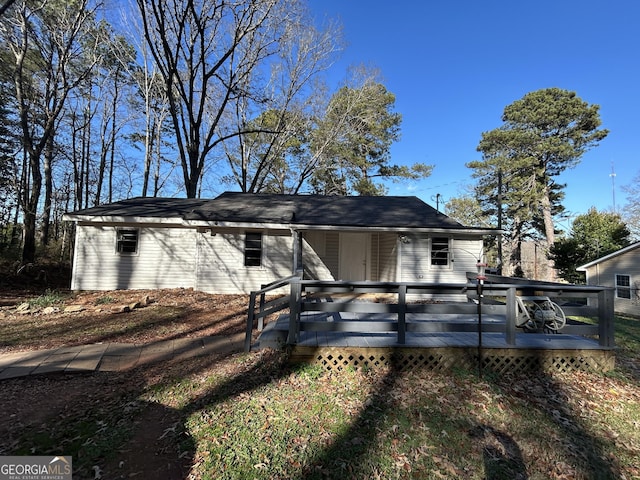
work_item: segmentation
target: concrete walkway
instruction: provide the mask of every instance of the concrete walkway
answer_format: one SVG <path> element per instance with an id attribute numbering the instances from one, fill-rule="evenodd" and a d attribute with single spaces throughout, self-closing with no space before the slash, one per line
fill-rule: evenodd
<path id="1" fill-rule="evenodd" d="M 215 336 L 169 340 L 140 345 L 116 343 L 103 343 L 80 346 L 62 347 L 54 349 L 0 354 L 0 380 L 25 376 L 57 372 L 121 371 L 148 364 L 175 359 L 183 359 L 206 355 L 226 355 L 243 351 L 245 334 L 236 334 L 228 336 Z"/>

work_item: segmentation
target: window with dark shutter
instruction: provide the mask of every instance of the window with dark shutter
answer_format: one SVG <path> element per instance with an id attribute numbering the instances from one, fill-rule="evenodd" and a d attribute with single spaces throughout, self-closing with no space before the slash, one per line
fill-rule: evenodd
<path id="1" fill-rule="evenodd" d="M 262 234 L 258 232 L 246 232 L 245 237 L 244 266 L 261 266 L 262 252 Z"/>

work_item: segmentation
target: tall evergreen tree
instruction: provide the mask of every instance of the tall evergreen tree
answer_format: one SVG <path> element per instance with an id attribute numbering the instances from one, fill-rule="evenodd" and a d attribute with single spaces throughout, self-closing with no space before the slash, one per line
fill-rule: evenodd
<path id="1" fill-rule="evenodd" d="M 556 181 L 560 173 L 577 165 L 584 153 L 595 146 L 608 135 L 608 131 L 600 128 L 599 105 L 588 105 L 573 92 L 556 88 L 548 88 L 526 94 L 523 98 L 505 107 L 502 127 L 483 133 L 477 150 L 483 153 L 483 160 L 469 163 L 469 167 L 475 170 L 474 177 L 479 178 L 478 193 L 484 205 L 491 204 L 513 223 L 509 231 L 512 242 L 512 263 L 518 264 L 519 256 L 517 247 L 528 230 L 538 231 L 544 235 L 547 246 L 553 245 L 555 238 L 554 216 L 562 212 L 563 186 Z M 503 203 L 499 205 L 495 202 L 499 195 Z"/>

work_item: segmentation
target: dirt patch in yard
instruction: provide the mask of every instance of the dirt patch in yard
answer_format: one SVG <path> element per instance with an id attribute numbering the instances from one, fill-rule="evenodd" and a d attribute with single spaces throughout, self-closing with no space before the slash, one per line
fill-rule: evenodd
<path id="1" fill-rule="evenodd" d="M 231 375 L 243 368 L 244 352 L 218 358 L 210 356 L 168 361 L 123 372 L 105 372 L 39 375 L 1 381 L 0 399 L 5 415 L 0 416 L 0 455 L 63 454 L 74 451 L 74 478 L 149 478 L 180 479 L 187 478 L 194 450 L 182 423 L 184 415 L 180 410 L 149 399 L 155 387 L 191 375 L 201 375 L 205 378 L 222 370 Z M 111 342 L 141 344 L 170 339 L 236 334 L 246 331 L 248 295 L 212 295 L 187 289 L 170 290 L 42 293 L 0 292 L 0 353 L 6 353 L 85 344 Z M 106 456 L 87 462 L 98 449 L 112 452 Z M 32 438 L 39 450 L 27 451 Z M 80 436 L 85 444 L 75 445 Z"/>
<path id="2" fill-rule="evenodd" d="M 50 293 L 27 297 L 17 297 L 15 292 L 0 295 L 0 318 L 0 353 L 108 342 L 139 344 L 175 338 L 194 338 L 213 335 L 227 335 L 244 332 L 246 326 L 248 295 L 212 295 L 188 289 L 151 290 L 66 293 Z"/>

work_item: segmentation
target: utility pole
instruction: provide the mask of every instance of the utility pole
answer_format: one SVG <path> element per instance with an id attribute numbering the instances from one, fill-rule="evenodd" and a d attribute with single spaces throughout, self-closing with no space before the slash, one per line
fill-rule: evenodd
<path id="1" fill-rule="evenodd" d="M 616 211 L 615 187 L 615 180 L 616 174 L 614 168 L 614 163 L 615 162 L 611 161 L 611 172 L 610 176 L 612 181 L 612 189 L 613 209 L 614 214 Z"/>

